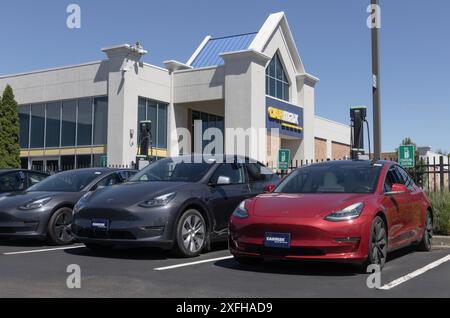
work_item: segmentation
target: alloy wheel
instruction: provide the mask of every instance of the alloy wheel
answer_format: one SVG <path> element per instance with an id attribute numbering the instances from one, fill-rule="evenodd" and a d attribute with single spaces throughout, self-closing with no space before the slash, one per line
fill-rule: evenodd
<path id="1" fill-rule="evenodd" d="M 432 219 L 430 213 L 427 213 L 425 229 L 425 238 L 427 246 L 431 246 L 432 242 L 433 232 L 433 226 Z"/>
<path id="2" fill-rule="evenodd" d="M 73 238 L 73 234 L 71 228 L 72 218 L 72 214 L 70 210 L 66 210 L 59 214 L 56 218 L 54 225 L 54 232 L 55 238 L 56 238 L 60 241 L 66 243 L 70 242 Z"/>
<path id="3" fill-rule="evenodd" d="M 182 234 L 181 232 L 182 237 L 183 245 L 186 250 L 192 253 L 196 253 L 200 251 L 204 245 L 205 237 L 205 225 L 203 220 L 198 216 L 194 214 L 190 214 L 185 220 L 182 227 Z"/>
<path id="4" fill-rule="evenodd" d="M 373 227 L 371 238 L 371 263 L 379 265 L 381 268 L 385 264 L 387 256 L 387 235 L 384 223 L 382 220 L 377 218 Z"/>

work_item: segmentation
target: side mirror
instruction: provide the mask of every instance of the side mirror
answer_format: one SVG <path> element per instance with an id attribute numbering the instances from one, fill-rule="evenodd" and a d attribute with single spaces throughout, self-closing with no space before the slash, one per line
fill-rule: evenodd
<path id="1" fill-rule="evenodd" d="M 264 187 L 264 192 L 267 193 L 271 193 L 276 187 L 276 185 L 274 184 L 269 184 Z"/>
<path id="2" fill-rule="evenodd" d="M 231 181 L 229 177 L 223 176 L 219 176 L 216 184 L 219 185 L 226 185 L 231 184 Z"/>
<path id="3" fill-rule="evenodd" d="M 392 185 L 391 191 L 387 192 L 386 195 L 393 195 L 402 194 L 408 191 L 407 187 L 403 184 L 400 184 L 396 183 Z"/>

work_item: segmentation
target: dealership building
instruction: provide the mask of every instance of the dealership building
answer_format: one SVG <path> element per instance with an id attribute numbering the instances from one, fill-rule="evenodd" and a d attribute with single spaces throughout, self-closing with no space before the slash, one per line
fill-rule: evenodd
<path id="1" fill-rule="evenodd" d="M 65 167 L 84 167 L 90 165 L 129 165 L 136 160 L 139 141 L 139 121 L 152 120 L 152 144 L 151 155 L 158 157 L 172 156 L 197 150 L 192 142 L 189 147 L 181 147 L 178 127 L 193 132 L 196 120 L 202 120 L 202 130 L 213 127 L 224 131 L 230 128 L 255 129 L 264 134 L 259 140 L 255 159 L 277 165 L 278 149 L 289 149 L 293 160 L 321 160 L 346 158 L 350 151 L 350 129 L 348 125 L 338 123 L 315 115 L 315 89 L 318 79 L 306 71 L 299 54 L 284 13 L 280 12 L 270 15 L 257 32 L 228 36 L 206 36 L 189 59 L 183 62 L 168 59 L 161 68 L 140 61 L 147 52 L 139 45 L 120 45 L 102 49 L 105 54 L 105 60 L 0 77 L 0 90 L 8 84 L 12 86 L 19 106 L 21 159 L 23 167 L 40 166 L 61 169 Z M 236 152 L 224 133 L 225 153 Z M 273 128 L 278 129 L 279 134 L 273 134 Z M 249 148 L 256 146 L 250 143 Z"/>

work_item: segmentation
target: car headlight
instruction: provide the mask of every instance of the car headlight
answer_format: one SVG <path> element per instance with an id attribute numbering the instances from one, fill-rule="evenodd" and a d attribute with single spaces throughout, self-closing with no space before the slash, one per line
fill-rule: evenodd
<path id="1" fill-rule="evenodd" d="M 325 220 L 336 222 L 341 221 L 345 221 L 354 219 L 360 216 L 361 213 L 364 207 L 364 203 L 360 202 L 351 205 L 341 210 L 333 212 L 325 217 Z"/>
<path id="2" fill-rule="evenodd" d="M 175 197 L 176 193 L 174 192 L 172 193 L 171 193 L 163 195 L 150 199 L 139 204 L 139 206 L 146 208 L 161 207 L 166 205 Z"/>
<path id="3" fill-rule="evenodd" d="M 241 202 L 238 207 L 234 210 L 233 215 L 234 217 L 243 219 L 248 217 L 249 215 L 247 210 L 245 206 L 247 201 L 245 200 Z"/>
<path id="4" fill-rule="evenodd" d="M 38 209 L 40 208 L 49 202 L 52 198 L 53 197 L 44 197 L 46 198 L 42 198 L 31 201 L 20 207 L 22 209 L 27 210 Z"/>
<path id="5" fill-rule="evenodd" d="M 92 195 L 93 191 L 88 191 L 90 192 L 85 193 L 77 202 L 74 207 L 73 212 L 74 214 L 78 212 L 86 203 L 91 195 Z"/>

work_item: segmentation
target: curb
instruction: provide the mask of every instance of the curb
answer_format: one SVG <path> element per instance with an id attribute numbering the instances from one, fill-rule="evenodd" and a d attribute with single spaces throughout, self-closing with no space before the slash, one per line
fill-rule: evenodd
<path id="1" fill-rule="evenodd" d="M 432 247 L 435 248 L 450 248 L 450 236 L 433 236 L 433 243 Z"/>

